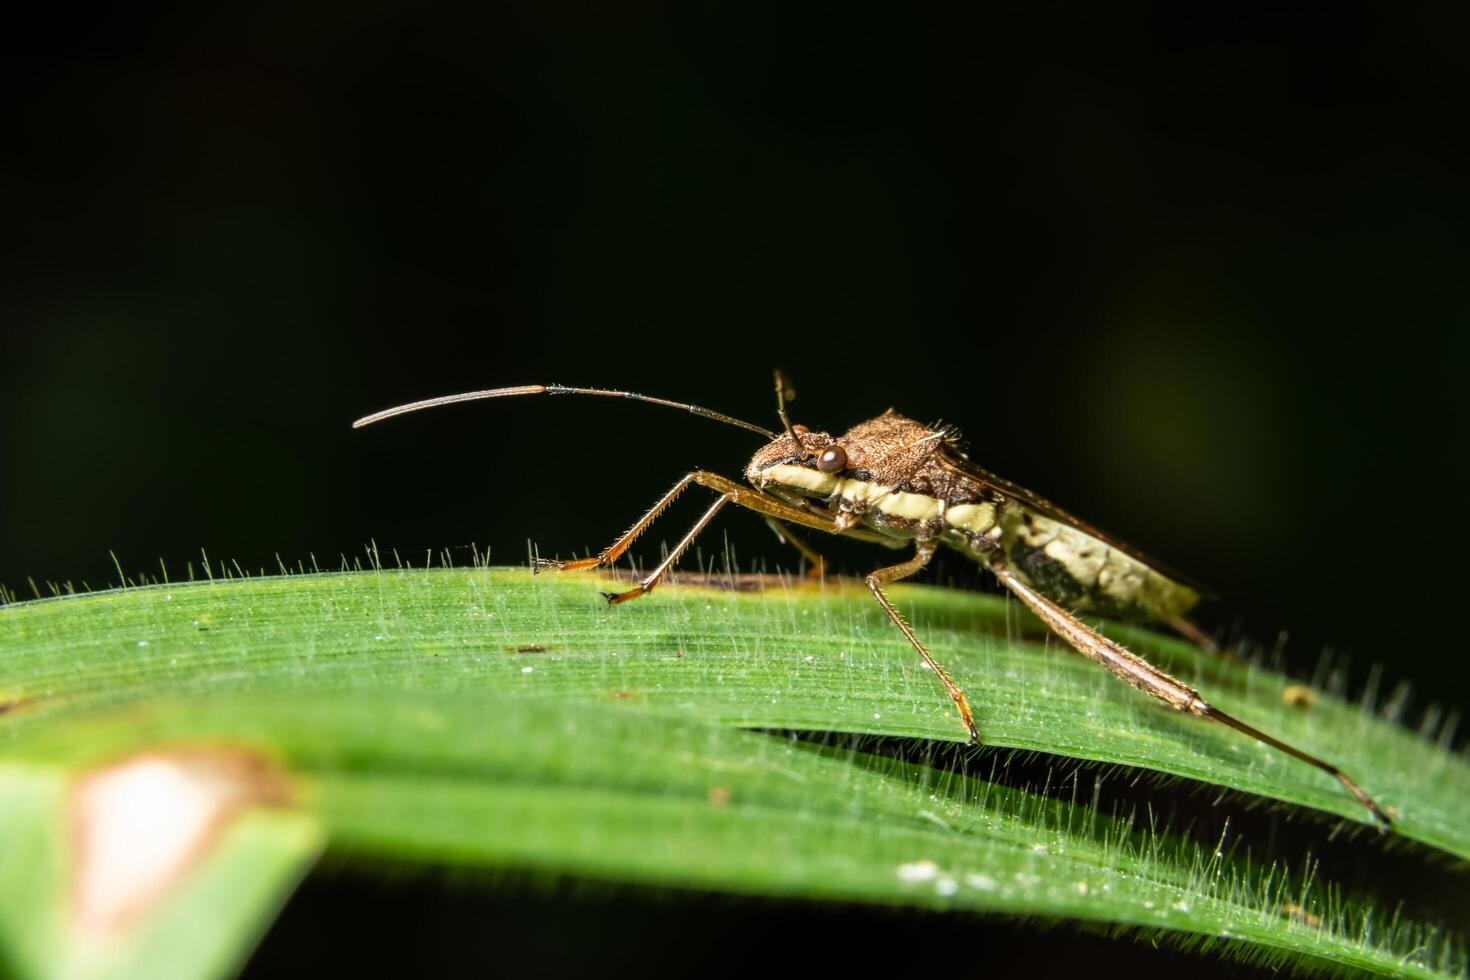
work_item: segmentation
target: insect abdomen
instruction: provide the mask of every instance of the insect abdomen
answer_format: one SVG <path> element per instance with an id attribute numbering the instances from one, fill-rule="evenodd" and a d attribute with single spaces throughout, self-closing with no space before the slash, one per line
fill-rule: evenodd
<path id="1" fill-rule="evenodd" d="M 1008 566 L 1034 588 L 1063 606 L 1131 620 L 1163 621 L 1185 614 L 1200 598 L 1193 589 L 1176 582 L 1123 551 L 1076 528 L 1041 515 L 1015 500 L 950 507 L 946 514 L 947 532 L 944 538 L 983 563 L 994 560 L 997 544 Z"/>
<path id="2" fill-rule="evenodd" d="M 1076 608 L 1128 619 L 1160 621 L 1183 615 L 1198 602 L 1199 596 L 1193 589 L 1176 582 L 1123 551 L 1076 528 L 1035 513 L 1020 503 L 1008 501 L 1001 505 L 999 517 L 1000 543 L 1011 567 L 1056 602 Z"/>
<path id="3" fill-rule="evenodd" d="M 1200 598 L 1195 591 L 1164 576 L 1133 556 L 1068 524 L 1043 516 L 1015 499 L 951 503 L 929 495 L 899 490 L 859 479 L 826 477 L 828 487 L 840 498 L 842 509 L 862 514 L 863 523 L 888 535 L 924 539 L 935 535 L 985 564 L 995 559 L 997 544 L 1009 567 L 1045 596 L 1067 607 L 1132 620 L 1165 621 L 1186 613 Z"/>

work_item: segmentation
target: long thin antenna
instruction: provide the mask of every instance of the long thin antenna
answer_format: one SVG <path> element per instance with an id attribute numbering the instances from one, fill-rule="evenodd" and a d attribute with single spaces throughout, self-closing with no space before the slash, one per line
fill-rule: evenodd
<path id="1" fill-rule="evenodd" d="M 625 391 L 570 387 L 558 385 L 531 385 L 485 390 L 438 397 L 397 406 L 360 418 L 353 423 L 353 428 L 360 428 L 393 417 L 421 410 L 464 402 L 495 398 L 542 394 L 555 395 L 587 395 L 628 399 L 683 410 L 699 416 L 746 429 L 773 440 L 778 434 L 764 428 L 700 406 L 662 399 Z"/>

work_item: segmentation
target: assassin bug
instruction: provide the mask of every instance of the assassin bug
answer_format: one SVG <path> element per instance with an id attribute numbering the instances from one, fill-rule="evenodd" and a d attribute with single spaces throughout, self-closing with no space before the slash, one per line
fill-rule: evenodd
<path id="1" fill-rule="evenodd" d="M 820 575 L 821 557 L 783 531 L 786 523 L 896 548 L 912 541 L 913 558 L 871 572 L 864 581 L 881 607 L 938 678 L 957 709 L 973 744 L 980 734 L 963 691 L 926 648 L 886 594 L 885 587 L 923 570 L 941 544 L 979 562 L 1069 646 L 1136 688 L 1193 717 L 1225 725 L 1333 775 L 1386 830 L 1391 819 L 1360 786 L 1337 767 L 1266 734 L 1209 704 L 1195 691 L 1087 625 L 1067 609 L 1093 612 L 1136 621 L 1167 623 L 1196 641 L 1203 637 L 1184 617 L 1201 595 L 1172 572 L 1025 489 L 979 468 L 959 449 L 954 429 L 928 427 L 890 410 L 837 436 L 792 424 L 785 406 L 791 392 L 778 372 L 776 386 L 779 433 L 706 408 L 630 392 L 549 385 L 509 387 L 444 396 L 394 407 L 356 420 L 354 429 L 417 410 L 476 400 L 531 395 L 580 395 L 627 399 L 678 409 L 754 432 L 768 440 L 745 467 L 749 486 L 701 469 L 686 474 L 626 532 L 595 557 L 569 561 L 537 559 L 537 566 L 564 570 L 609 567 L 693 483 L 718 492 L 718 498 L 665 558 L 631 590 L 603 594 L 612 606 L 651 592 L 721 509 L 732 503 L 762 515 L 782 539 L 798 548 Z"/>

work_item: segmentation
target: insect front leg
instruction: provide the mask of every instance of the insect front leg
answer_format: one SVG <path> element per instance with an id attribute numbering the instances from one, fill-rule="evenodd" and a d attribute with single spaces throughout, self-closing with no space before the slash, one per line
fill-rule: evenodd
<path id="1" fill-rule="evenodd" d="M 830 507 L 819 507 L 807 498 L 792 495 L 779 489 L 763 489 L 764 493 L 830 524 L 819 529 L 841 534 L 850 539 L 878 545 L 893 550 L 902 549 L 911 539 L 881 534 L 861 527 L 843 526 L 840 514 Z M 777 532 L 783 541 L 787 540 L 784 532 Z M 801 547 L 792 541 L 793 546 Z"/>
<path id="2" fill-rule="evenodd" d="M 1390 819 L 1368 794 L 1337 767 L 1285 743 L 1223 712 L 1206 702 L 1197 692 L 1150 664 L 1144 659 L 1103 636 L 1022 581 L 998 559 L 991 559 L 990 568 L 997 578 L 1054 632 L 1078 652 L 1104 667 L 1126 682 L 1186 714 L 1225 725 L 1324 771 L 1336 779 L 1364 805 L 1385 831 L 1391 824 Z"/>
<path id="3" fill-rule="evenodd" d="M 627 531 L 595 557 L 568 561 L 537 558 L 533 565 L 533 572 L 548 566 L 557 570 L 581 570 L 607 566 L 616 562 L 639 536 L 694 482 L 696 474 L 690 473 L 681 478 L 666 494 Z"/>
<path id="4" fill-rule="evenodd" d="M 964 693 L 918 638 L 884 592 L 884 585 L 907 578 L 924 568 L 929 562 L 937 547 L 933 542 L 917 541 L 915 556 L 908 561 L 872 572 L 866 577 L 865 582 L 883 609 L 940 680 L 959 713 L 968 731 L 970 743 L 978 743 L 980 735 Z"/>
<path id="5" fill-rule="evenodd" d="M 640 597 L 653 589 L 718 512 L 732 499 L 728 493 L 719 497 L 714 503 L 669 553 L 660 564 L 633 589 L 618 593 L 603 593 L 610 606 Z"/>
<path id="6" fill-rule="evenodd" d="M 720 493 L 721 497 L 714 503 L 661 563 L 634 588 L 620 593 L 604 593 L 609 603 L 613 605 L 640 597 L 653 590 L 712 519 L 727 504 L 732 503 L 768 517 L 832 533 L 839 533 L 839 529 L 831 519 L 786 503 L 772 496 L 719 475 L 704 471 L 693 471 L 682 480 L 634 528 L 608 550 L 607 555 L 622 546 L 610 560 L 615 560 L 641 531 L 690 483 L 696 483 Z M 600 560 L 588 560 L 589 564 L 568 563 L 563 567 L 594 567 Z"/>

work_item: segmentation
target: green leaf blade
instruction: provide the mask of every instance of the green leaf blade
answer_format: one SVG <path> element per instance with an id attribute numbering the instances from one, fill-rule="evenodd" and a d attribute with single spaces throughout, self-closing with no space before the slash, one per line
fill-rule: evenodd
<path id="1" fill-rule="evenodd" d="M 302 787 L 295 813 L 319 823 L 331 852 L 346 861 L 387 859 L 691 888 L 1067 918 L 1227 944 L 1232 954 L 1303 966 L 1442 977 L 1464 971 L 1463 951 L 1445 930 L 1399 921 L 1277 867 L 1262 868 L 1198 841 L 1140 829 L 1085 807 L 932 767 L 740 729 L 795 729 L 959 741 L 963 734 L 938 684 L 862 593 L 838 586 L 749 593 L 670 587 L 627 607 L 607 610 L 592 578 L 470 569 L 260 579 L 140 589 L 0 608 L 0 762 L 67 775 L 158 745 L 226 744 L 271 758 Z M 1159 770 L 1361 820 L 1356 804 L 1318 772 L 1233 734 L 1165 711 L 1078 658 L 1033 644 L 1002 601 L 917 587 L 897 591 L 900 603 L 970 695 L 989 743 Z M 1284 679 L 1111 626 L 1230 711 L 1338 762 L 1399 810 L 1402 835 L 1461 857 L 1468 853 L 1465 760 L 1326 696 L 1303 714 L 1280 704 Z"/>

